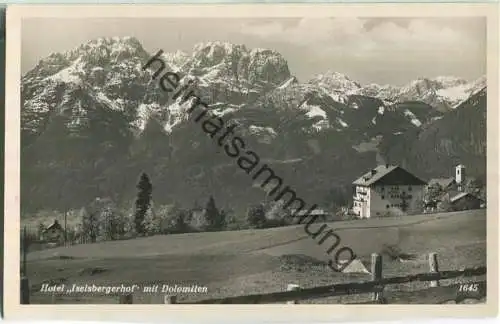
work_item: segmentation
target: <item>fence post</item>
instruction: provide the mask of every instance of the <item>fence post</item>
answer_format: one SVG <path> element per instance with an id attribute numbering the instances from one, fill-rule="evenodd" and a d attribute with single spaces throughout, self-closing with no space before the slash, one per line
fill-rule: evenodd
<path id="1" fill-rule="evenodd" d="M 293 291 L 300 290 L 300 286 L 296 284 L 288 284 L 287 289 L 287 291 Z M 292 301 L 287 301 L 287 304 L 299 304 L 298 300 L 290 300 Z"/>
<path id="2" fill-rule="evenodd" d="M 430 252 L 432 253 L 429 253 L 429 264 L 430 272 L 433 273 L 438 273 L 439 271 L 437 255 L 438 254 L 434 252 Z M 430 281 L 430 287 L 439 287 L 439 280 L 434 280 L 436 281 Z"/>
<path id="3" fill-rule="evenodd" d="M 132 294 L 129 294 L 125 295 L 120 295 L 120 298 L 119 303 L 122 304 L 133 304 L 133 296 Z"/>
<path id="4" fill-rule="evenodd" d="M 177 303 L 177 299 L 175 295 L 165 295 L 164 298 L 164 304 L 175 304 Z"/>
<path id="5" fill-rule="evenodd" d="M 20 296 L 20 303 L 23 304 L 30 304 L 30 289 L 28 277 L 24 276 L 21 277 L 20 285 L 21 289 L 20 290 L 21 295 Z"/>
<path id="6" fill-rule="evenodd" d="M 372 281 L 378 281 L 382 279 L 382 256 L 376 253 L 372 253 L 371 256 L 371 276 Z M 382 292 L 380 292 L 376 291 L 372 293 L 372 300 L 378 302 L 382 300 Z"/>

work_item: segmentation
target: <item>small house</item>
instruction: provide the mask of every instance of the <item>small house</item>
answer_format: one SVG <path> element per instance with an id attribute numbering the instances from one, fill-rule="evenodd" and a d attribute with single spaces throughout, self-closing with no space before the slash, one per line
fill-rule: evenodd
<path id="1" fill-rule="evenodd" d="M 479 209 L 483 203 L 483 201 L 479 198 L 472 194 L 467 192 L 462 192 L 450 198 L 449 202 L 451 206 L 451 209 L 457 211 L 475 209 Z"/>
<path id="2" fill-rule="evenodd" d="M 44 230 L 42 232 L 42 238 L 44 241 L 51 242 L 59 242 L 63 240 L 64 236 L 64 230 L 57 220 L 54 220 L 54 222 Z"/>

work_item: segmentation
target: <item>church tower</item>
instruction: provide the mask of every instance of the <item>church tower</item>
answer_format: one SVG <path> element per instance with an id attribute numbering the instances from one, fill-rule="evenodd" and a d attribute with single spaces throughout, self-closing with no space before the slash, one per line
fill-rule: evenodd
<path id="1" fill-rule="evenodd" d="M 460 191 L 463 191 L 465 183 L 466 178 L 465 170 L 465 166 L 461 164 L 460 164 L 455 167 L 455 182 L 457 183 L 459 192 Z"/>
<path id="2" fill-rule="evenodd" d="M 461 164 L 460 164 L 455 167 L 455 180 L 457 184 L 461 184 L 465 182 L 465 166 Z"/>

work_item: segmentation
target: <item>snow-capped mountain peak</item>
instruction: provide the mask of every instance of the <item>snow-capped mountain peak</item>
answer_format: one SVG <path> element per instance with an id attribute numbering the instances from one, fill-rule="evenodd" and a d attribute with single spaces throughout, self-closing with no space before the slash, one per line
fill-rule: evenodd
<path id="1" fill-rule="evenodd" d="M 61 53 L 54 53 L 43 59 L 38 63 L 36 67 L 27 73 L 23 78 L 28 81 L 30 78 L 41 79 L 47 79 L 53 76 L 55 80 L 59 80 L 67 82 L 80 82 L 75 76 L 84 73 L 88 73 L 93 70 L 104 69 L 124 61 L 133 61 L 138 65 L 150 56 L 144 49 L 139 41 L 133 37 L 103 37 L 91 40 L 72 49 Z M 54 76 L 58 72 L 60 72 L 60 76 Z"/>
<path id="2" fill-rule="evenodd" d="M 323 74 L 319 74 L 311 80 L 310 79 L 309 83 L 324 87 L 330 90 L 337 91 L 342 91 L 349 94 L 358 91 L 361 87 L 359 83 L 352 80 L 346 75 L 341 73 L 332 71 L 329 71 Z"/>
<path id="3" fill-rule="evenodd" d="M 440 87 L 445 88 L 447 88 L 465 84 L 468 83 L 465 79 L 454 76 L 439 76 L 432 79 L 432 80 L 438 83 Z"/>
<path id="4" fill-rule="evenodd" d="M 281 54 L 274 50 L 257 48 L 253 49 L 249 49 L 244 45 L 219 41 L 211 42 L 199 43 L 194 46 L 193 54 L 184 65 L 184 70 L 188 73 L 195 75 L 207 75 L 209 80 L 223 80 L 239 87 L 247 88 L 259 87 L 268 83 L 275 85 L 280 85 L 291 77 L 287 62 Z"/>
<path id="5" fill-rule="evenodd" d="M 246 46 L 242 44 L 234 44 L 229 42 L 221 41 L 210 41 L 208 42 L 201 42 L 194 45 L 193 50 L 193 56 L 197 56 L 201 53 L 203 53 L 210 57 L 214 56 L 214 55 L 223 53 L 226 54 L 231 54 L 235 51 L 241 51 L 246 52 L 247 50 Z"/>
<path id="6" fill-rule="evenodd" d="M 318 75 L 305 84 L 301 84 L 291 75 L 286 61 L 281 54 L 273 50 L 259 48 L 249 49 L 244 45 L 215 41 L 196 44 L 191 55 L 180 50 L 162 55 L 170 69 L 181 74 L 181 85 L 188 79 L 196 79 L 198 83 L 197 90 L 201 96 L 209 97 L 206 102 L 230 103 L 227 107 L 237 112 L 244 105 L 250 93 L 257 96 L 264 91 L 276 91 L 277 101 L 284 95 L 290 96 L 290 104 L 301 108 L 309 118 L 322 118 L 321 125 L 314 125 L 318 129 L 324 129 L 336 118 L 329 118 L 324 114 L 331 113 L 332 100 L 355 110 L 364 111 L 366 105 L 352 99 L 353 95 L 362 95 L 383 100 L 376 104 L 377 115 L 384 116 L 385 108 L 398 102 L 411 101 L 423 101 L 439 109 L 441 104 L 448 109 L 462 101 L 471 93 L 485 84 L 485 78 L 477 80 L 472 84 L 455 77 L 419 78 L 402 87 L 387 85 L 370 84 L 364 87 L 346 75 L 332 70 Z M 59 102 L 57 93 L 78 88 L 93 94 L 87 97 L 99 103 L 100 107 L 107 107 L 111 110 L 124 112 L 135 126 L 142 132 L 149 118 L 158 118 L 166 131 L 170 132 L 186 118 L 187 114 L 178 102 L 165 102 L 160 93 L 150 90 L 155 86 L 150 80 L 148 72 L 142 71 L 141 66 L 152 55 L 145 51 L 139 41 L 132 37 L 106 37 L 92 40 L 66 52 L 53 54 L 43 60 L 23 78 L 23 92 L 27 94 L 24 109 L 28 114 L 40 112 L 48 113 L 65 109 L 65 102 Z M 343 108 L 335 107 L 336 114 L 355 114 Z M 89 102 L 78 104 L 81 110 L 93 105 Z M 41 120 L 31 124 L 35 129 L 43 124 Z M 355 124 L 344 115 L 348 125 Z M 406 116 L 413 120 L 417 118 L 405 112 Z"/>
<path id="7" fill-rule="evenodd" d="M 166 63 L 170 65 L 170 67 L 175 71 L 173 72 L 181 71 L 189 58 L 188 54 L 180 50 L 174 51 L 176 52 L 163 53 L 162 57 Z"/>
<path id="8" fill-rule="evenodd" d="M 465 79 L 453 76 L 440 76 L 432 78 L 418 78 L 397 89 L 396 93 L 392 93 L 390 98 L 381 93 L 377 97 L 384 99 L 394 99 L 399 102 L 408 101 L 422 101 L 434 107 L 439 110 L 444 111 L 455 108 L 472 94 L 481 89 L 481 78 L 477 81 L 469 82 Z"/>
<path id="9" fill-rule="evenodd" d="M 90 41 L 76 48 L 65 53 L 66 56 L 69 61 L 73 61 L 79 59 L 83 62 L 87 63 L 93 67 L 98 66 L 104 67 L 105 65 L 112 64 L 119 61 L 136 57 L 145 58 L 147 54 L 139 41 L 134 37 L 102 37 Z"/>

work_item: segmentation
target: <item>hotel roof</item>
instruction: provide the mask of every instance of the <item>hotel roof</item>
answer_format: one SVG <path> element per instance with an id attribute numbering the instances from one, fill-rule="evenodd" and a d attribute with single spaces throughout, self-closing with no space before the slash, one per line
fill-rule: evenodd
<path id="1" fill-rule="evenodd" d="M 355 185 L 366 186 L 370 186 L 375 184 L 394 185 L 424 185 L 427 183 L 420 179 L 409 172 L 400 167 L 396 165 L 391 165 L 388 164 L 384 165 L 380 165 L 364 174 L 352 183 Z"/>

